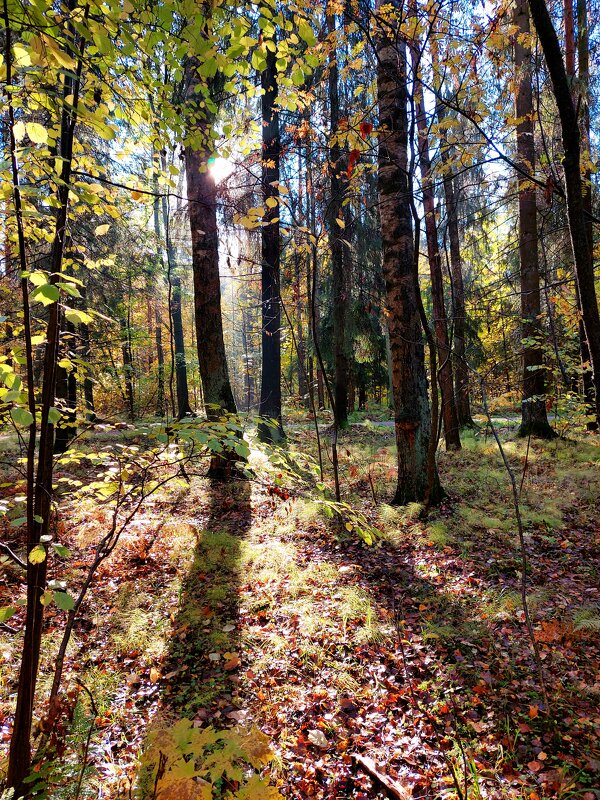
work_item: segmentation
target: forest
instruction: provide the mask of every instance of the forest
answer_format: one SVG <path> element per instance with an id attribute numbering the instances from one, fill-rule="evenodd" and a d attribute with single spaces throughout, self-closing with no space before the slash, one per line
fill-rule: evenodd
<path id="1" fill-rule="evenodd" d="M 600 3 L 596 0 L 125 0 L 0 0 L 0 800 L 304 800 L 600 800 L 600 324 L 596 265 L 600 256 Z"/>

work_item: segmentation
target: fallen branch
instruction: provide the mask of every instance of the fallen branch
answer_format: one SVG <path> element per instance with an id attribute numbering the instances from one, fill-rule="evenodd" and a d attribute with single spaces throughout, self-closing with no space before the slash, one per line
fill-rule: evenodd
<path id="1" fill-rule="evenodd" d="M 27 571 L 27 565 L 10 547 L 10 546 L 3 542 L 0 542 L 0 551 L 5 553 L 10 559 L 22 569 Z"/>
<path id="2" fill-rule="evenodd" d="M 361 769 L 368 774 L 387 795 L 395 800 L 408 800 L 412 797 L 412 793 L 406 788 L 402 786 L 380 771 L 375 763 L 371 758 L 357 754 L 353 754 L 352 757 L 356 767 Z"/>

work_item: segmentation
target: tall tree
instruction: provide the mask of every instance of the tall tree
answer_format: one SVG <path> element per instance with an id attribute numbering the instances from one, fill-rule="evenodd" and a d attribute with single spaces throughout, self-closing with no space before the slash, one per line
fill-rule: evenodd
<path id="1" fill-rule="evenodd" d="M 418 285 L 416 275 L 408 163 L 407 65 L 405 44 L 399 35 L 399 5 L 395 3 L 385 22 L 378 43 L 377 84 L 380 126 L 378 165 L 378 187 L 383 249 L 383 267 L 387 297 L 387 316 L 390 341 L 398 470 L 397 487 L 393 502 L 400 504 L 424 501 L 428 492 L 428 456 L 431 433 L 431 421 L 425 368 L 423 332 L 419 312 Z M 435 501 L 439 492 L 439 482 L 436 474 L 429 500 Z"/>
<path id="2" fill-rule="evenodd" d="M 429 150 L 429 139 L 423 87 L 419 77 L 421 69 L 421 53 L 417 40 L 411 42 L 411 55 L 415 85 L 416 117 L 418 133 L 418 151 L 421 176 L 423 210 L 425 217 L 425 231 L 430 272 L 435 336 L 439 362 L 438 378 L 441 391 L 442 411 L 446 450 L 459 450 L 461 447 L 459 425 L 454 392 L 452 360 L 445 305 L 441 256 L 439 245 L 431 161 Z M 412 10 L 416 7 L 413 1 Z"/>
<path id="3" fill-rule="evenodd" d="M 262 361 L 260 407 L 259 412 L 264 421 L 259 426 L 259 435 L 262 441 L 278 442 L 283 439 L 281 387 L 281 325 L 280 270 L 279 184 L 280 176 L 280 150 L 279 113 L 276 105 L 278 92 L 276 48 L 266 48 L 265 67 L 261 73 L 262 107 L 262 188 L 265 213 L 261 230 L 261 284 L 262 306 Z"/>
<path id="4" fill-rule="evenodd" d="M 230 382 L 223 333 L 219 263 L 216 184 L 208 168 L 208 159 L 212 155 L 210 130 L 213 119 L 205 104 L 200 104 L 197 88 L 200 84 L 195 63 L 191 59 L 186 66 L 186 81 L 188 105 L 188 142 L 185 147 L 185 164 L 187 185 L 188 209 L 191 232 L 195 323 L 197 338 L 199 369 L 202 382 L 205 409 L 208 419 L 217 419 L 224 413 L 236 413 L 236 407 Z M 220 76 L 218 72 L 216 78 L 208 80 L 208 91 L 216 100 L 219 90 Z M 211 467 L 211 474 L 215 475 L 224 467 L 214 462 Z"/>
<path id="5" fill-rule="evenodd" d="M 546 384 L 542 343 L 541 306 L 536 197 L 536 186 L 526 177 L 519 173 L 518 180 L 520 288 L 521 306 L 523 359 L 522 394 L 522 417 L 519 432 L 522 437 L 531 435 L 541 438 L 552 438 L 556 435 L 548 422 L 546 408 Z M 534 108 L 531 69 L 530 24 L 527 0 L 518 0 L 514 13 L 515 23 L 518 28 L 514 48 L 515 82 L 516 88 L 515 107 L 518 160 L 525 173 L 534 174 L 535 168 Z"/>
<path id="6" fill-rule="evenodd" d="M 181 276 L 176 272 L 177 266 L 176 252 L 172 241 L 169 201 L 167 195 L 163 193 L 161 200 L 161 210 L 166 259 L 166 273 L 170 291 L 170 303 L 169 312 L 171 321 L 173 365 L 175 376 L 177 403 L 177 418 L 181 419 L 187 415 L 193 413 L 190 405 L 182 310 L 182 299 Z M 157 238 L 161 242 L 161 234 L 160 221 L 158 213 L 158 198 L 154 205 L 154 225 Z M 166 154 L 163 150 L 160 157 L 162 171 L 167 172 L 167 163 Z"/>
<path id="7" fill-rule="evenodd" d="M 545 58 L 552 83 L 554 95 L 560 118 L 564 154 L 563 165 L 565 179 L 568 220 L 583 321 L 589 348 L 595 394 L 594 398 L 596 419 L 600 422 L 600 317 L 596 292 L 592 250 L 590 245 L 581 172 L 581 140 L 576 110 L 571 94 L 571 89 L 556 32 L 545 0 L 528 0 L 532 18 Z"/>
<path id="8" fill-rule="evenodd" d="M 594 242 L 592 217 L 593 205 L 590 157 L 589 153 L 590 143 L 590 111 L 589 38 L 588 0 L 577 0 L 577 47 L 579 83 L 581 94 L 577 101 L 581 108 L 581 124 L 582 142 L 586 156 L 584 172 L 583 205 L 587 216 L 586 225 L 588 240 L 588 247 L 593 255 L 593 240 Z M 581 301 L 578 295 L 577 300 L 579 316 L 581 359 L 583 367 L 583 391 L 587 404 L 593 416 L 594 404 L 594 393 L 593 376 L 589 366 L 590 360 L 590 353 L 584 324 L 581 313 Z M 594 430 L 598 428 L 598 420 L 588 422 L 588 428 Z M 566 0 L 567 5 L 573 0 Z"/>
<path id="9" fill-rule="evenodd" d="M 344 191 L 344 160 L 339 140 L 340 130 L 339 76 L 335 8 L 334 4 L 329 4 L 327 10 L 327 27 L 330 40 L 328 90 L 329 88 L 330 132 L 331 141 L 329 153 L 330 197 L 327 212 L 331 254 L 334 381 L 334 415 L 337 426 L 341 429 L 348 427 L 348 390 L 350 378 L 350 363 L 348 341 L 348 315 L 350 295 L 349 279 L 350 275 L 348 252 L 341 233 L 345 225 L 342 215 L 342 203 Z"/>

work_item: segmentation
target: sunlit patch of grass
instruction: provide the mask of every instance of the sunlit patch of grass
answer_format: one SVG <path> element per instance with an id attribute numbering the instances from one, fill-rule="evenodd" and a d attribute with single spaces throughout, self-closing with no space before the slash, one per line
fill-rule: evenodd
<path id="1" fill-rule="evenodd" d="M 392 506 L 383 502 L 378 509 L 378 522 L 380 527 L 384 533 L 399 533 L 401 528 L 412 524 L 418 519 L 423 509 L 423 505 L 419 503 L 410 503 L 405 506 Z"/>
<path id="2" fill-rule="evenodd" d="M 240 557 L 241 569 L 247 574 L 252 574 L 254 580 L 265 583 L 277 580 L 279 576 L 297 572 L 296 559 L 297 549 L 291 542 L 283 542 L 279 539 L 274 539 L 266 543 L 253 541 L 240 543 Z"/>
<path id="3" fill-rule="evenodd" d="M 146 657 L 152 659 L 159 658 L 166 650 L 167 645 L 166 640 L 169 628 L 168 620 L 154 612 L 146 611 L 140 608 L 131 608 L 126 611 L 113 617 L 113 629 L 110 637 L 112 650 L 117 654 L 124 654 L 134 650 L 143 652 Z"/>
<path id="4" fill-rule="evenodd" d="M 496 590 L 487 590 L 485 593 L 485 600 L 480 604 L 481 614 L 487 618 L 502 620 L 507 620 L 513 618 L 515 613 L 519 611 L 522 607 L 522 600 L 520 592 L 513 590 L 498 591 Z M 530 612 L 535 613 L 546 606 L 548 604 L 551 594 L 549 590 L 543 589 L 531 592 L 527 596 L 527 601 Z"/>
<path id="5" fill-rule="evenodd" d="M 345 587 L 339 594 L 340 598 L 337 610 L 342 621 L 343 639 L 350 637 L 355 643 L 360 644 L 381 641 L 384 635 L 369 595 L 363 590 L 352 587 Z"/>
<path id="6" fill-rule="evenodd" d="M 446 525 L 443 521 L 436 521 L 429 524 L 425 530 L 424 535 L 427 541 L 434 542 L 432 543 L 439 547 L 444 547 L 449 545 L 454 540 Z"/>
<path id="7" fill-rule="evenodd" d="M 85 671 L 83 678 L 84 683 L 92 695 L 100 715 L 109 709 L 118 692 L 122 682 L 123 676 L 122 671 L 112 666 L 109 669 L 96 666 L 92 666 Z"/>
<path id="8" fill-rule="evenodd" d="M 505 531 L 509 530 L 512 524 L 510 519 L 502 519 L 497 516 L 488 516 L 481 508 L 477 508 L 462 504 L 458 510 L 458 514 L 469 527 L 490 529 L 494 530 Z M 510 507 L 506 510 L 510 511 Z"/>

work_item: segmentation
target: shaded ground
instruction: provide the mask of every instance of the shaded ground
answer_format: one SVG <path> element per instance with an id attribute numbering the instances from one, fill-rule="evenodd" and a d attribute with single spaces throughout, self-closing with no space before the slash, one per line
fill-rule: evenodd
<path id="1" fill-rule="evenodd" d="M 441 472 L 451 498 L 426 525 L 417 520 L 417 508 L 395 509 L 371 502 L 390 495 L 393 478 L 392 432 L 358 429 L 344 435 L 341 446 L 343 484 L 346 494 L 383 532 L 376 546 L 367 547 L 309 498 L 288 497 L 274 471 L 267 480 L 224 489 L 197 478 L 166 491 L 145 510 L 102 575 L 77 631 L 67 677 L 79 673 L 97 701 L 97 716 L 82 702 L 80 730 L 95 725 L 85 797 L 160 797 L 156 736 L 186 717 L 195 731 L 238 731 L 229 762 L 242 770 L 239 775 L 218 763 L 213 795 L 260 797 L 259 791 L 241 795 L 251 775 L 262 769 L 282 796 L 293 798 L 379 798 L 369 778 L 353 768 L 352 754 L 367 754 L 412 797 L 424 798 L 467 796 L 498 798 L 599 798 L 598 731 L 600 598 L 598 590 L 600 451 L 595 443 L 531 445 L 507 442 L 508 454 L 519 475 L 526 465 L 522 496 L 530 563 L 528 594 L 552 709 L 546 714 L 519 603 L 520 562 L 505 476 L 490 440 L 473 434 L 462 453 L 441 456 Z M 3 713 L 8 716 L 19 637 L 3 634 Z M 82 558 L 102 518 L 65 529 L 64 535 Z M 264 733 L 274 758 L 265 773 L 263 751 L 256 757 L 242 731 Z M 62 611 L 49 611 L 44 670 L 49 668 Z M 75 769 L 68 757 L 55 780 L 67 798 Z M 302 452 L 314 447 L 310 432 L 299 431 L 293 444 Z M 205 775 L 196 760 L 193 782 L 199 792 Z M 81 752 L 81 737 L 74 736 L 70 747 Z"/>

